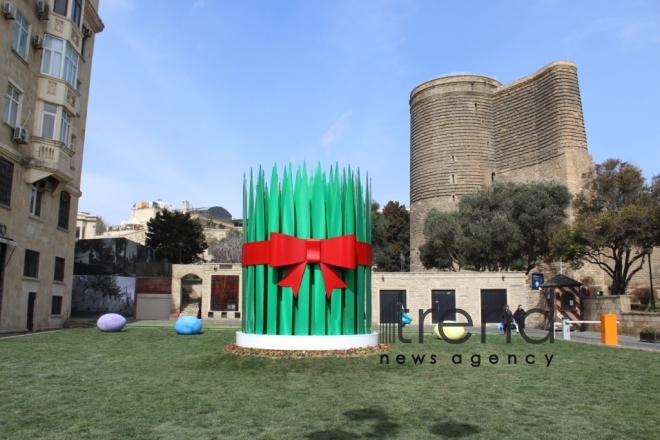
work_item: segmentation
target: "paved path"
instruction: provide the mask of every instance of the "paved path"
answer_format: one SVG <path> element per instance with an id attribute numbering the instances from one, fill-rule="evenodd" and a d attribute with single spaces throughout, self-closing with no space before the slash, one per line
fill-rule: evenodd
<path id="1" fill-rule="evenodd" d="M 660 343 L 656 343 L 640 342 L 639 337 L 635 336 L 618 335 L 618 347 L 641 349 L 656 351 L 660 351 Z M 573 330 L 570 334 L 570 342 L 587 343 L 601 345 L 601 336 L 600 332 L 586 331 L 582 332 Z M 546 330 L 535 328 L 526 328 L 526 334 L 531 337 L 542 337 L 548 334 Z M 487 334 L 503 334 L 498 331 L 496 326 L 487 326 L 486 329 Z M 419 327 L 413 326 L 405 326 L 405 333 L 417 333 Z M 466 331 L 481 334 L 481 328 L 479 327 L 467 327 Z M 428 325 L 424 327 L 424 334 L 433 333 L 434 326 Z M 564 340 L 561 329 L 555 332 L 555 340 Z M 511 338 L 520 337 L 514 331 Z M 378 331 L 378 326 L 374 326 L 374 330 Z"/>

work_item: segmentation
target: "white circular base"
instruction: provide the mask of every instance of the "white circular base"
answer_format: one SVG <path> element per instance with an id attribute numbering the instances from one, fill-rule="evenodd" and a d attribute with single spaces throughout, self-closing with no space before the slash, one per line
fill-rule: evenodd
<path id="1" fill-rule="evenodd" d="M 298 336 L 247 334 L 240 332 L 236 332 L 236 344 L 242 347 L 275 350 L 339 350 L 363 347 L 374 346 L 378 345 L 378 333 L 356 335 L 320 336 Z"/>

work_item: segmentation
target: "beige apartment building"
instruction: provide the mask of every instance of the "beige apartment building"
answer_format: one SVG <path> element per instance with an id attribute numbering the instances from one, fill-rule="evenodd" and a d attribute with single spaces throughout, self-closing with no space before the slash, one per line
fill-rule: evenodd
<path id="1" fill-rule="evenodd" d="M 143 202 L 145 201 L 136 202 L 131 209 L 129 220 L 123 220 L 120 225 L 106 225 L 100 216 L 82 212 L 77 213 L 76 236 L 81 239 L 90 239 L 125 238 L 145 246 L 148 222 L 158 214 L 166 210 L 175 211 L 172 205 L 159 199 L 155 201 Z M 198 220 L 203 226 L 207 241 L 214 239 L 220 240 L 226 237 L 227 233 L 230 229 L 237 229 L 242 230 L 242 220 L 233 218 L 230 212 L 220 206 L 194 208 L 189 201 L 183 201 L 183 208 L 177 211 L 190 214 L 192 219 Z M 212 261 L 213 257 L 207 249 L 201 256 L 206 261 Z"/>
<path id="2" fill-rule="evenodd" d="M 98 0 L 13 0 L 1 1 L 0 32 L 0 84 L 5 92 L 3 115 L 0 131 L 0 333 L 59 328 L 70 312 L 76 216 L 80 191 L 81 170 L 95 35 L 105 28 L 98 14 Z"/>
<path id="3" fill-rule="evenodd" d="M 94 215 L 86 212 L 78 212 L 77 215 L 76 226 L 76 230 L 75 234 L 77 239 L 85 239 L 94 238 L 106 231 L 107 228 L 102 217 L 98 215 Z"/>

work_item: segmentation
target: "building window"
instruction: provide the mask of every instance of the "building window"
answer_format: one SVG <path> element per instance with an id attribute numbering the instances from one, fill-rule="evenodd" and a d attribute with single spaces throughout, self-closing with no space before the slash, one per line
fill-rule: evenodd
<path id="1" fill-rule="evenodd" d="M 60 257 L 55 257 L 54 278 L 55 281 L 64 281 L 65 259 Z"/>
<path id="2" fill-rule="evenodd" d="M 57 112 L 57 106 L 49 103 L 44 103 L 43 106 L 42 118 L 41 131 L 41 137 L 49 139 L 55 139 L 55 135 Z"/>
<path id="3" fill-rule="evenodd" d="M 72 19 L 76 24 L 79 28 L 80 26 L 80 21 L 82 10 L 82 0 L 73 0 L 73 4 Z"/>
<path id="4" fill-rule="evenodd" d="M 14 26 L 12 42 L 12 49 L 18 53 L 22 58 L 27 59 L 27 44 L 29 32 L 29 24 L 23 16 L 23 15 L 17 12 Z"/>
<path id="5" fill-rule="evenodd" d="M 10 85 L 8 85 L 7 88 L 6 102 L 4 114 L 4 121 L 13 127 L 17 126 L 16 125 L 17 118 L 20 99 L 20 92 Z"/>
<path id="6" fill-rule="evenodd" d="M 67 6 L 68 0 L 55 0 L 54 2 L 53 11 L 61 15 L 66 16 L 67 10 Z"/>
<path id="7" fill-rule="evenodd" d="M 62 113 L 61 122 L 60 137 L 60 141 L 66 145 L 64 146 L 70 147 L 70 123 L 71 117 L 67 112 L 63 110 Z"/>
<path id="8" fill-rule="evenodd" d="M 52 296 L 52 300 L 51 315 L 61 315 L 62 313 L 62 296 Z"/>
<path id="9" fill-rule="evenodd" d="M 64 42 L 64 40 L 47 35 L 45 37 L 41 72 L 45 74 L 57 77 L 61 77 Z"/>
<path id="10" fill-rule="evenodd" d="M 77 226 L 76 229 L 75 235 L 77 239 L 81 238 L 80 235 L 81 232 L 81 228 Z"/>
<path id="11" fill-rule="evenodd" d="M 70 136 L 69 148 L 73 151 L 75 151 L 76 136 L 72 134 Z"/>
<path id="12" fill-rule="evenodd" d="M 11 200 L 11 196 L 13 180 L 13 173 L 14 163 L 0 157 L 0 204 L 10 206 Z"/>
<path id="13" fill-rule="evenodd" d="M 72 47 L 71 45 L 67 44 L 65 51 L 65 66 L 63 79 L 67 81 L 72 87 L 77 88 L 77 75 L 79 59 L 79 56 Z"/>
<path id="14" fill-rule="evenodd" d="M 33 187 L 31 191 L 30 210 L 30 214 L 35 216 L 40 217 L 41 209 L 42 198 L 43 194 L 42 191 L 35 187 Z"/>
<path id="15" fill-rule="evenodd" d="M 79 55 L 75 51 L 71 45 L 67 43 L 62 39 L 54 37 L 50 35 L 46 35 L 44 41 L 44 45 L 41 72 L 45 74 L 65 80 L 73 87 L 75 88 L 77 84 L 77 72 L 79 59 Z"/>
<path id="16" fill-rule="evenodd" d="M 570 293 L 564 293 L 561 297 L 561 308 L 564 309 L 575 309 L 576 307 L 575 295 L 574 295 Z"/>
<path id="17" fill-rule="evenodd" d="M 38 278 L 39 266 L 39 252 L 33 251 L 26 248 L 25 252 L 24 271 L 23 276 L 27 277 Z"/>
<path id="18" fill-rule="evenodd" d="M 60 195 L 60 199 L 58 221 L 58 227 L 63 229 L 68 230 L 69 226 L 70 201 L 71 198 L 69 193 L 63 190 Z"/>

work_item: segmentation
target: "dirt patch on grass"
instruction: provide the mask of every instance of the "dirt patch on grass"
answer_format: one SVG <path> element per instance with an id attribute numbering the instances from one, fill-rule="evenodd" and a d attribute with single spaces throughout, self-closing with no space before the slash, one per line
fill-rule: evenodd
<path id="1" fill-rule="evenodd" d="M 391 346 L 387 344 L 381 344 L 371 347 L 354 348 L 342 350 L 275 350 L 241 347 L 234 343 L 223 348 L 226 353 L 242 356 L 249 356 L 273 358 L 306 358 L 329 357 L 336 357 L 340 358 L 351 357 L 362 357 L 376 355 L 386 353 L 391 350 Z"/>

